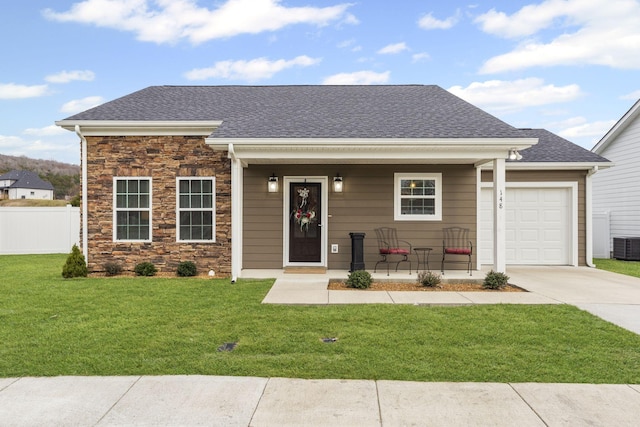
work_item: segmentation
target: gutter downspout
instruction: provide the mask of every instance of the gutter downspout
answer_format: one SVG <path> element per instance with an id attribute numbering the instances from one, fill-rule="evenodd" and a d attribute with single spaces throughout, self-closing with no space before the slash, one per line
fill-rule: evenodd
<path id="1" fill-rule="evenodd" d="M 599 166 L 593 166 L 587 173 L 585 181 L 585 207 L 586 247 L 586 265 L 593 268 L 596 266 L 593 263 L 593 252 L 592 207 L 592 176 L 599 171 Z"/>
<path id="2" fill-rule="evenodd" d="M 228 156 L 231 160 L 231 246 L 231 282 L 235 284 L 242 268 L 242 225 L 243 221 L 242 212 L 242 190 L 243 186 L 242 177 L 242 165 L 240 160 L 236 157 L 233 144 L 229 142 L 228 147 Z"/>
<path id="3" fill-rule="evenodd" d="M 87 171 L 87 141 L 82 133 L 79 125 L 75 125 L 75 132 L 81 140 L 81 152 L 82 196 L 82 250 L 86 262 L 89 263 L 88 254 L 88 208 Z"/>

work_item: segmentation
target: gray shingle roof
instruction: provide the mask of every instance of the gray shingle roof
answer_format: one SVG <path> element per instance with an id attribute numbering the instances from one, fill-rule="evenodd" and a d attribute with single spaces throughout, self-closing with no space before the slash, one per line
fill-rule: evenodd
<path id="1" fill-rule="evenodd" d="M 533 146 L 520 152 L 522 156 L 522 162 L 582 162 L 586 163 L 599 162 L 608 162 L 608 160 L 563 138 L 551 132 L 544 129 L 520 129 L 525 137 L 534 138 L 539 138 L 539 143 Z"/>
<path id="2" fill-rule="evenodd" d="M 539 137 L 539 145 L 523 151 L 523 162 L 556 162 L 607 161 L 601 157 L 547 131 L 517 129 L 435 85 L 316 86 L 154 86 L 146 88 L 65 119 L 71 121 L 223 121 L 222 125 L 212 134 L 212 138 L 457 138 L 518 138 Z"/>
<path id="3" fill-rule="evenodd" d="M 139 91 L 68 118 L 68 120 L 223 120 L 223 125 L 211 136 L 215 138 L 487 138 L 518 137 L 518 130 L 437 86 L 410 85 L 374 86 L 154 86 Z"/>
<path id="4" fill-rule="evenodd" d="M 6 188 L 25 188 L 32 189 L 55 190 L 52 184 L 43 180 L 34 172 L 22 170 L 13 170 L 0 176 L 0 180 L 7 180 L 16 181 Z"/>

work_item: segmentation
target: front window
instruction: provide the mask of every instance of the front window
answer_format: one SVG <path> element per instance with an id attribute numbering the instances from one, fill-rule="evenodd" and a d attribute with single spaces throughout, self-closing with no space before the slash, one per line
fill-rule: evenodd
<path id="1" fill-rule="evenodd" d="M 204 241 L 211 242 L 215 241 L 215 178 L 211 177 L 205 178 L 177 178 L 177 185 L 178 190 L 177 195 L 178 216 L 177 235 L 178 241 Z"/>
<path id="2" fill-rule="evenodd" d="M 442 206 L 441 174 L 432 173 L 428 174 L 412 173 L 397 173 L 394 175 L 395 215 L 395 220 L 441 220 L 442 216 Z"/>
<path id="3" fill-rule="evenodd" d="M 151 178 L 139 178 L 114 178 L 114 240 L 119 241 L 151 241 Z"/>

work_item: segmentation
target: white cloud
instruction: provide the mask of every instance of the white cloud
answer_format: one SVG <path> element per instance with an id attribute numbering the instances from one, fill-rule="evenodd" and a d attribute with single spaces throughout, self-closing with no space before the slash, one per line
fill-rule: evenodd
<path id="1" fill-rule="evenodd" d="M 640 99 L 640 90 L 636 90 L 636 91 L 630 93 L 622 96 L 621 98 L 619 99 L 636 101 Z"/>
<path id="2" fill-rule="evenodd" d="M 484 31 L 501 37 L 518 39 L 529 37 L 510 52 L 490 58 L 481 68 L 481 73 L 493 73 L 523 69 L 536 66 L 577 65 L 586 64 L 628 69 L 640 69 L 640 57 L 637 53 L 640 42 L 640 27 L 637 20 L 640 15 L 640 3 L 634 0 L 546 0 L 539 4 L 525 6 L 511 16 L 493 9 L 475 19 Z M 544 30 L 555 30 L 559 34 L 547 42 L 542 41 L 544 34 L 539 34 Z"/>
<path id="3" fill-rule="evenodd" d="M 421 52 L 423 53 L 419 53 L 412 55 L 412 60 L 415 64 L 415 62 L 420 62 L 428 60 L 431 58 L 429 54 L 425 52 Z"/>
<path id="4" fill-rule="evenodd" d="M 185 73 L 185 77 L 190 80 L 205 80 L 211 78 L 218 78 L 234 80 L 241 80 L 254 81 L 271 78 L 275 74 L 288 68 L 299 66 L 305 67 L 314 65 L 320 62 L 321 58 L 313 58 L 303 55 L 290 60 L 283 59 L 271 61 L 266 58 L 259 58 L 247 61 L 243 60 L 233 61 L 222 61 L 215 63 L 213 67 L 206 68 L 194 69 Z"/>
<path id="5" fill-rule="evenodd" d="M 68 83 L 72 81 L 91 81 L 95 79 L 95 75 L 92 71 L 86 70 L 76 70 L 72 71 L 65 71 L 45 77 L 45 81 L 52 83 Z"/>
<path id="6" fill-rule="evenodd" d="M 395 54 L 400 53 L 409 49 L 406 44 L 407 43 L 402 42 L 401 43 L 391 44 L 384 47 L 377 52 L 379 54 Z"/>
<path id="7" fill-rule="evenodd" d="M 357 52 L 362 50 L 362 46 L 358 45 L 356 40 L 354 39 L 349 39 L 351 40 L 346 40 L 338 44 L 337 47 L 341 49 L 348 49 L 352 51 L 353 52 Z"/>
<path id="8" fill-rule="evenodd" d="M 305 24 L 322 26 L 341 21 L 350 24 L 356 24 L 358 19 L 346 12 L 351 4 L 341 4 L 325 7 L 286 7 L 281 5 L 281 0 L 228 0 L 224 2 L 208 2 L 217 5 L 212 9 L 198 6 L 195 0 L 85 0 L 74 4 L 67 12 L 57 12 L 47 8 L 43 13 L 47 19 L 62 22 L 75 22 L 126 31 L 135 33 L 138 40 L 159 43 L 174 43 L 186 38 L 193 44 L 198 44 L 209 40 L 236 36 L 240 34 L 255 34 L 267 31 L 275 31 L 287 26 L 297 24 Z"/>
<path id="9" fill-rule="evenodd" d="M 24 130 L 22 134 L 33 136 L 44 136 L 65 135 L 69 132 L 58 126 L 54 125 L 50 125 L 43 128 L 29 128 Z"/>
<path id="10" fill-rule="evenodd" d="M 81 112 L 99 105 L 103 103 L 104 99 L 100 96 L 91 96 L 80 99 L 70 101 L 62 105 L 60 111 L 62 112 L 71 114 Z"/>
<path id="11" fill-rule="evenodd" d="M 390 72 L 388 71 L 382 73 L 378 73 L 371 71 L 359 71 L 359 72 L 335 74 L 324 79 L 322 84 L 327 85 L 361 85 L 382 84 L 387 83 L 390 77 Z"/>
<path id="12" fill-rule="evenodd" d="M 48 94 L 48 85 L 34 85 L 30 86 L 14 84 L 15 83 L 1 84 L 0 82 L 0 99 L 14 99 L 31 98 L 44 96 Z"/>
<path id="13" fill-rule="evenodd" d="M 556 124 L 554 127 L 558 129 L 556 133 L 562 137 L 572 141 L 583 140 L 582 145 L 589 148 L 598 141 L 616 124 L 617 120 L 612 120 L 589 122 L 584 117 L 573 117 L 561 123 Z"/>
<path id="14" fill-rule="evenodd" d="M 453 94 L 471 103 L 494 113 L 508 113 L 515 112 L 527 107 L 540 106 L 571 101 L 581 96 L 580 86 L 574 84 L 560 87 L 550 84 L 545 84 L 543 80 L 536 77 L 512 81 L 493 80 L 482 82 L 475 82 L 464 88 L 460 86 L 454 86 L 448 89 Z"/>
<path id="15" fill-rule="evenodd" d="M 456 14 L 443 20 L 440 20 L 434 17 L 432 13 L 430 13 L 422 17 L 418 22 L 419 27 L 426 30 L 442 29 L 443 30 L 450 29 L 458 23 L 460 16 L 460 11 L 458 10 Z"/>
<path id="16" fill-rule="evenodd" d="M 33 138 L 29 137 L 25 138 L 17 136 L 8 136 L 0 135 L 0 149 L 2 149 L 2 154 L 13 156 L 25 156 L 38 159 L 54 159 L 58 161 L 75 164 L 79 164 L 80 150 L 77 138 L 72 132 L 65 131 L 65 134 L 45 135 L 41 138 Z"/>

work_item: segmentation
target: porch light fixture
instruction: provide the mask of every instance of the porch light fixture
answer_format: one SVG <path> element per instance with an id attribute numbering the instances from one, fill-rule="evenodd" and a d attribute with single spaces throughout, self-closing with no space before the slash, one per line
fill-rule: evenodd
<path id="1" fill-rule="evenodd" d="M 341 193 L 343 190 L 343 179 L 340 175 L 339 172 L 333 179 L 333 184 L 334 192 L 339 193 Z"/>
<path id="2" fill-rule="evenodd" d="M 278 182 L 278 178 L 274 173 L 269 177 L 268 182 L 268 192 L 270 193 L 274 193 L 278 192 L 278 187 L 279 189 Z"/>
<path id="3" fill-rule="evenodd" d="M 522 158 L 521 154 L 519 153 L 517 149 L 513 148 L 509 150 L 509 157 L 508 155 L 509 160 L 521 160 Z"/>

